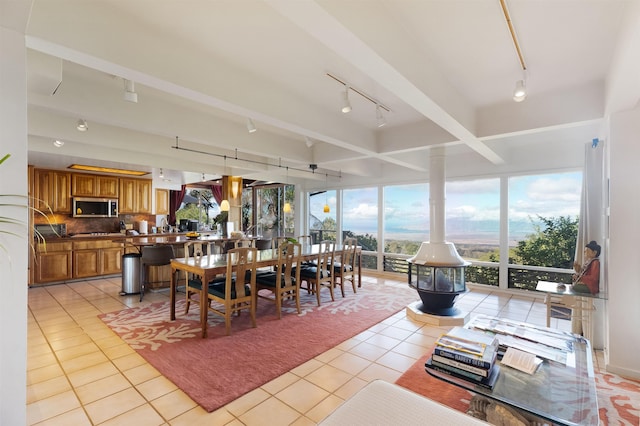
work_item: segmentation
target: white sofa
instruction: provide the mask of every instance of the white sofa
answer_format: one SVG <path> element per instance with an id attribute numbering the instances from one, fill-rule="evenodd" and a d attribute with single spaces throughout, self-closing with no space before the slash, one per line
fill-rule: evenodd
<path id="1" fill-rule="evenodd" d="M 324 426 L 367 426 L 382 425 L 386 426 L 399 425 L 405 426 L 444 425 L 454 425 L 458 426 L 473 425 L 487 425 L 487 423 L 412 392 L 402 387 L 379 380 L 370 383 L 341 405 L 318 424 Z"/>

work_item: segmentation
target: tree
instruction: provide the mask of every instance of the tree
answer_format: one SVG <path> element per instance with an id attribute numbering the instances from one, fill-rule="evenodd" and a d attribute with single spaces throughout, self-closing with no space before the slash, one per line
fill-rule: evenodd
<path id="1" fill-rule="evenodd" d="M 578 218 L 573 219 L 569 216 L 565 217 L 546 218 L 538 215 L 538 218 L 543 226 L 539 225 L 535 225 L 535 233 L 528 236 L 525 240 L 519 241 L 517 246 L 513 252 L 514 257 L 510 263 L 550 267 L 565 268 L 572 267 L 575 252 L 578 228 Z"/>

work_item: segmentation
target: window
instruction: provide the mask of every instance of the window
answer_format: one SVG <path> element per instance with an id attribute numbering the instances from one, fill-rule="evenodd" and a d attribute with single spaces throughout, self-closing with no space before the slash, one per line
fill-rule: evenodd
<path id="1" fill-rule="evenodd" d="M 336 190 L 329 190 L 310 194 L 309 201 L 309 227 L 311 236 L 313 242 L 318 242 L 324 240 L 336 240 L 337 223 L 336 220 Z M 329 212 L 325 212 L 325 206 L 329 206 Z"/>
<path id="2" fill-rule="evenodd" d="M 389 186 L 384 187 L 384 253 L 415 255 L 422 241 L 428 241 L 429 233 L 429 198 L 428 183 L 420 184 Z"/>

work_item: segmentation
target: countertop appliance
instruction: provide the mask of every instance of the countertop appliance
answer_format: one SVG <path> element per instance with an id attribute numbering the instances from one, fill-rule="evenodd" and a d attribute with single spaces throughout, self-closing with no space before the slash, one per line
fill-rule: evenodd
<path id="1" fill-rule="evenodd" d="M 86 217 L 118 217 L 118 199 L 93 198 L 75 197 L 73 199 L 73 217 L 79 218 Z"/>
<path id="2" fill-rule="evenodd" d="M 67 231 L 66 224 L 35 224 L 34 227 L 35 232 L 40 234 L 43 237 L 52 237 L 56 236 L 61 237 L 67 237 Z"/>

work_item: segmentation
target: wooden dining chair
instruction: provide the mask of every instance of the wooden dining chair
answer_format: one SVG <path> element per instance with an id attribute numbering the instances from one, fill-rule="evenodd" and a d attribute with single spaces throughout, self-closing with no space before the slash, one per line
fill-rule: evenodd
<path id="1" fill-rule="evenodd" d="M 308 264 L 300 266 L 300 280 L 306 283 L 305 289 L 310 292 L 316 294 L 318 307 L 321 303 L 320 291 L 323 286 L 329 288 L 332 302 L 334 299 L 334 287 L 332 269 L 332 260 L 335 250 L 335 245 L 333 241 L 323 241 L 320 245 L 320 249 L 318 255 L 314 260 L 314 264 Z"/>
<path id="2" fill-rule="evenodd" d="M 286 299 L 295 299 L 297 314 L 301 313 L 299 296 L 300 276 L 300 269 L 295 266 L 300 264 L 302 249 L 300 244 L 294 243 L 281 244 L 278 250 L 278 270 L 266 274 L 258 275 L 256 279 L 257 293 L 258 298 L 275 302 L 278 314 L 278 318 L 281 319 L 282 302 Z M 261 294 L 259 290 L 269 290 L 272 294 Z"/>
<path id="3" fill-rule="evenodd" d="M 342 297 L 345 297 L 344 286 L 347 281 L 351 282 L 354 294 L 356 291 L 356 266 L 355 262 L 356 258 L 356 250 L 355 239 L 350 238 L 345 240 L 341 251 L 337 252 L 333 259 L 332 259 L 334 286 L 340 285 Z"/>
<path id="4" fill-rule="evenodd" d="M 200 294 L 202 290 L 202 277 L 190 273 L 186 273 L 185 282 L 186 303 L 185 306 L 185 315 L 188 313 L 191 302 L 199 304 L 200 298 Z M 184 257 L 186 262 L 191 256 L 198 263 L 204 255 L 204 248 L 205 244 L 200 241 L 189 241 L 184 244 Z M 193 295 L 197 295 L 197 298 L 192 298 Z"/>
<path id="5" fill-rule="evenodd" d="M 231 334 L 231 317 L 234 312 L 238 313 L 243 309 L 249 309 L 252 326 L 256 328 L 256 271 L 257 249 L 252 247 L 242 247 L 232 249 L 227 252 L 227 266 L 224 281 L 215 283 L 208 286 L 209 311 L 224 317 L 227 336 Z"/>

